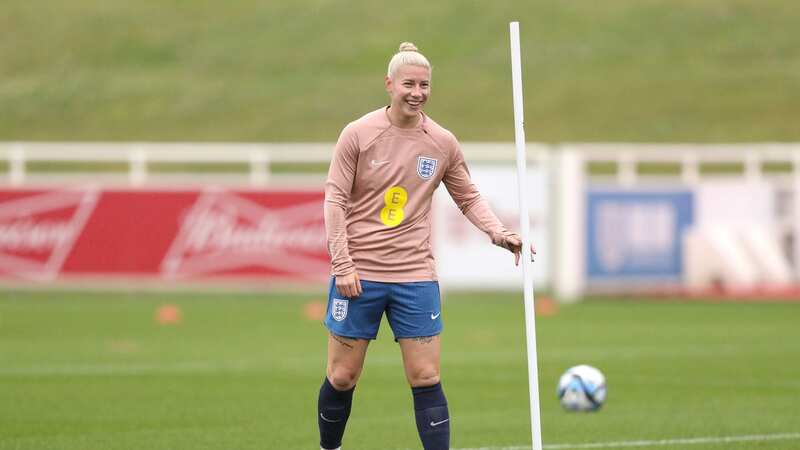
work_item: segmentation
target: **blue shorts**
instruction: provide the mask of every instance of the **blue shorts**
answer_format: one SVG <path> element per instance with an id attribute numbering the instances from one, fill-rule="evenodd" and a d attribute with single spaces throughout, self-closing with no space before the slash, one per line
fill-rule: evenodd
<path id="1" fill-rule="evenodd" d="M 345 337 L 365 339 L 376 339 L 384 311 L 396 339 L 439 335 L 442 329 L 440 292 L 438 282 L 432 281 L 400 283 L 378 282 L 361 280 L 362 294 L 356 298 L 344 297 L 336 291 L 334 277 L 330 282 L 327 311 L 325 325 L 333 334 Z"/>

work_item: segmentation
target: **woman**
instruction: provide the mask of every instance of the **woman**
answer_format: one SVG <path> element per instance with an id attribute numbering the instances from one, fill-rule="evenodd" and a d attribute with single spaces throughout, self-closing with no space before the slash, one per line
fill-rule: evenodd
<path id="1" fill-rule="evenodd" d="M 510 250 L 519 262 L 521 239 L 502 225 L 472 183 L 456 137 L 422 112 L 431 90 L 431 65 L 412 43 L 402 43 L 389 64 L 384 86 L 390 98 L 390 105 L 369 113 L 345 127 L 336 145 L 325 189 L 325 222 L 332 267 L 332 277 L 325 323 L 329 330 L 327 374 L 319 393 L 318 416 L 322 450 L 339 449 L 351 406 L 354 388 L 361 372 L 369 341 L 375 338 L 384 311 L 401 349 L 406 376 L 412 390 L 418 431 L 425 450 L 445 450 L 449 448 L 449 412 L 440 381 L 440 334 L 442 327 L 439 292 L 431 243 L 431 201 L 435 190 L 441 181 L 465 216 L 489 236 L 494 244 Z"/>

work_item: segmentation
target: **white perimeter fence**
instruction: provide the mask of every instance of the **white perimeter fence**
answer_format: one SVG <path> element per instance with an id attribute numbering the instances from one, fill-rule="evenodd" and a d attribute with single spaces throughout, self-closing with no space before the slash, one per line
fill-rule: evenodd
<path id="1" fill-rule="evenodd" d="M 535 278 L 538 287 L 553 289 L 562 299 L 575 298 L 588 291 L 665 288 L 704 289 L 711 287 L 748 290 L 772 286 L 796 286 L 800 275 L 800 144 L 565 144 L 553 145 L 530 143 L 528 149 L 532 195 L 532 231 L 539 250 Z M 236 143 L 62 143 L 0 142 L 0 183 L 8 188 L 95 183 L 108 186 L 232 185 L 238 187 L 321 187 L 333 143 L 242 144 Z M 437 242 L 442 285 L 472 288 L 511 288 L 517 283 L 517 276 L 499 264 L 486 264 L 499 254 L 485 254 L 487 246 L 473 230 L 454 233 L 465 221 L 454 212 L 452 203 L 439 193 L 436 202 Z M 507 224 L 517 224 L 514 143 L 465 143 L 461 144 L 475 180 Z"/>

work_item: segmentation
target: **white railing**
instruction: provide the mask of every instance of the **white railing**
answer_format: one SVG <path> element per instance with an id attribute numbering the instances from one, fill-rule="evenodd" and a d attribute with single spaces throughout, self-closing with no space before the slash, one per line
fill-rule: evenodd
<path id="1" fill-rule="evenodd" d="M 0 144 L 0 160 L 7 163 L 6 174 L 0 174 L 0 181 L 12 185 L 67 182 L 87 179 L 139 186 L 150 183 L 206 182 L 246 184 L 255 187 L 277 184 L 318 183 L 325 175 L 301 170 L 287 174 L 274 173 L 275 164 L 327 164 L 330 160 L 333 143 L 279 143 L 259 144 L 237 143 L 74 143 L 7 142 Z M 620 185 L 633 185 L 646 176 L 639 169 L 639 164 L 670 164 L 679 166 L 678 175 L 685 183 L 694 183 L 701 178 L 704 164 L 738 164 L 743 166 L 743 175 L 751 179 L 765 176 L 764 165 L 776 163 L 786 166 L 795 179 L 800 179 L 800 144 L 755 143 L 751 144 L 639 144 L 619 143 L 554 145 L 530 143 L 528 147 L 529 161 L 534 164 L 548 164 L 554 154 L 566 150 L 578 151 L 585 164 L 608 163 L 615 167 L 613 176 Z M 515 160 L 514 143 L 462 143 L 468 162 L 513 164 Z M 30 163 L 100 163 L 123 164 L 128 168 L 124 171 L 102 170 L 29 170 Z M 213 170 L 170 173 L 152 169 L 150 164 L 207 164 Z M 246 171 L 231 173 L 213 169 L 214 164 L 240 164 L 247 167 Z"/>
<path id="2" fill-rule="evenodd" d="M 0 174 L 0 180 L 14 186 L 30 183 L 55 183 L 87 179 L 140 186 L 148 183 L 171 182 L 201 182 L 206 181 L 239 183 L 257 187 L 272 184 L 287 184 L 320 181 L 325 175 L 301 170 L 287 175 L 275 174 L 274 164 L 326 164 L 330 161 L 333 143 L 273 143 L 267 144 L 221 143 L 69 143 L 12 142 L 0 144 L 0 161 L 6 161 L 8 168 L 4 177 Z M 476 143 L 464 145 L 472 159 L 488 162 L 514 161 L 514 144 L 498 143 Z M 189 171 L 178 173 L 166 173 L 152 170 L 150 164 L 207 164 L 212 170 L 214 165 L 233 164 L 247 165 L 247 171 L 233 174 L 220 170 L 214 171 Z M 29 170 L 30 163 L 91 163 L 124 164 L 128 169 L 124 172 L 101 168 L 89 171 L 80 169 L 68 170 Z M 531 144 L 531 159 L 534 163 L 546 160 L 548 153 L 545 147 Z"/>
<path id="3" fill-rule="evenodd" d="M 319 163 L 327 161 L 330 156 L 330 146 L 323 144 L 221 144 L 196 143 L 0 143 L 0 159 L 8 160 L 7 182 L 12 185 L 20 185 L 29 182 L 56 182 L 78 179 L 88 176 L 99 177 L 107 181 L 127 181 L 129 185 L 138 186 L 153 181 L 201 180 L 211 178 L 217 181 L 230 181 L 243 183 L 244 173 L 239 174 L 187 172 L 175 175 L 152 172 L 149 167 L 150 163 L 173 164 L 240 164 L 249 166 L 246 183 L 252 186 L 263 186 L 270 183 L 271 163 L 276 162 L 307 163 Z M 31 172 L 28 168 L 28 163 L 121 163 L 127 165 L 127 172 L 121 174 L 112 170 L 96 170 L 89 172 L 78 170 L 51 172 L 53 171 Z"/>
<path id="4" fill-rule="evenodd" d="M 742 164 L 743 172 L 735 174 L 750 179 L 756 179 L 764 176 L 769 172 L 763 167 L 767 164 L 781 164 L 790 167 L 787 172 L 800 180 L 800 144 L 794 143 L 713 144 L 657 144 L 605 143 L 603 144 L 560 144 L 561 149 L 569 149 L 580 153 L 585 163 L 613 163 L 616 167 L 615 181 L 622 186 L 632 186 L 647 175 L 640 175 L 639 164 L 652 164 L 679 165 L 678 175 L 686 184 L 693 184 L 701 178 L 702 166 L 712 164 Z"/>

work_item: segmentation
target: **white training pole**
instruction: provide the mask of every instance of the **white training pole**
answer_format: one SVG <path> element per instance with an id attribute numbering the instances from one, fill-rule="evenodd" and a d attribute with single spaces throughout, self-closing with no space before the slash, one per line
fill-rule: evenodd
<path id="1" fill-rule="evenodd" d="M 533 450 L 542 450 L 538 377 L 538 372 L 533 285 L 531 266 L 530 221 L 528 209 L 526 154 L 524 128 L 522 84 L 519 29 L 519 22 L 510 22 L 510 30 L 513 100 L 515 124 L 515 133 L 520 213 L 520 227 L 522 242 L 522 252 L 523 284 L 525 315 L 530 404 L 532 442 Z"/>

